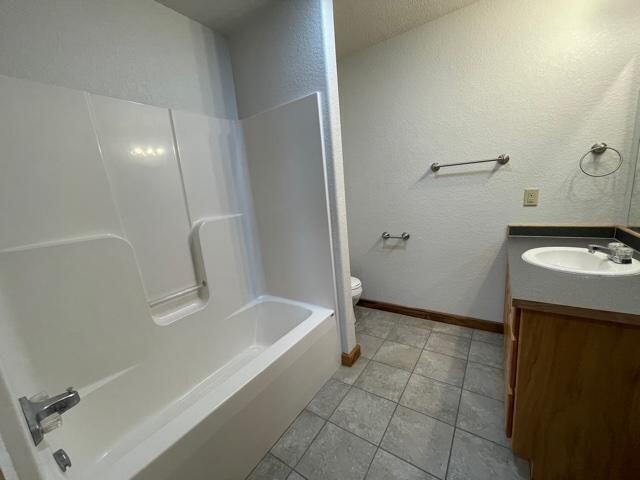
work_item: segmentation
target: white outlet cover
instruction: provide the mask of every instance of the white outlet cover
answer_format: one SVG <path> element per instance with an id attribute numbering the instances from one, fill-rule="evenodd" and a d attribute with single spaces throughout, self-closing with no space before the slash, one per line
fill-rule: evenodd
<path id="1" fill-rule="evenodd" d="M 536 206 L 538 205 L 539 195 L 539 190 L 537 189 L 525 189 L 524 192 L 524 203 L 523 201 L 524 206 Z"/>

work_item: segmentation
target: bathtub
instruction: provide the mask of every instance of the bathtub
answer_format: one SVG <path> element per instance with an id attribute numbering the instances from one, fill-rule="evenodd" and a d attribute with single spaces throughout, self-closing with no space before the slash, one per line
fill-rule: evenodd
<path id="1" fill-rule="evenodd" d="M 47 262 L 32 250 L 27 258 L 34 262 L 22 285 L 18 270 L 12 271 L 12 262 L 1 263 L 0 290 L 4 295 L 0 307 L 2 345 L 0 391 L 0 428 L 14 466 L 2 465 L 7 480 L 15 476 L 13 466 L 20 479 L 155 479 L 243 479 L 340 364 L 336 318 L 330 309 L 277 297 L 263 296 L 253 300 L 229 316 L 212 320 L 207 309 L 189 318 L 166 326 L 154 323 L 142 296 L 132 289 L 142 288 L 127 281 L 130 262 L 119 263 L 117 251 L 123 244 L 103 238 L 100 251 L 114 250 L 111 261 L 100 265 L 101 273 L 109 282 L 90 288 L 111 288 L 122 301 L 109 303 L 108 308 L 120 310 L 104 312 L 88 292 L 72 304 L 77 313 L 69 317 L 62 328 L 54 322 L 40 319 L 46 314 L 31 302 L 10 302 L 41 276 L 47 277 Z M 79 389 L 81 402 L 63 415 L 64 426 L 48 434 L 38 448 L 33 445 L 16 399 L 44 384 L 53 395 L 55 386 L 64 388 L 63 377 Z M 54 300 L 66 291 L 82 290 L 82 276 L 71 271 L 58 293 L 51 283 L 43 305 L 60 307 Z M 52 453 L 62 447 L 71 458 L 73 466 L 63 474 L 53 460 Z M 91 267 L 91 250 L 83 257 L 82 245 L 73 246 L 79 272 Z M 65 255 L 61 250 L 50 261 Z"/>
<path id="2" fill-rule="evenodd" d="M 113 453 L 117 460 L 104 477 L 114 480 L 132 477 L 139 480 L 168 479 L 244 479 L 263 456 L 337 368 L 339 356 L 337 325 L 332 311 L 323 308 L 279 298 L 267 296 L 236 316 L 236 321 L 248 324 L 249 342 L 245 348 L 220 369 L 183 397 L 179 399 L 157 418 L 128 437 Z"/>

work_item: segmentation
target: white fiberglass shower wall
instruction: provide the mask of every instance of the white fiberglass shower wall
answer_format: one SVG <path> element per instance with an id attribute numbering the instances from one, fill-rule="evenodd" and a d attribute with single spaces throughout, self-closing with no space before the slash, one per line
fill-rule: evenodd
<path id="1" fill-rule="evenodd" d="M 0 225 L 0 427 L 12 464 L 1 467 L 24 478 L 59 478 L 51 453 L 63 447 L 74 463 L 65 478 L 205 478 L 214 467 L 220 478 L 241 478 L 256 463 L 339 364 L 339 350 L 324 157 L 318 96 L 314 94 L 237 122 L 189 112 L 156 107 L 23 80 L 0 76 L 0 141 L 4 149 L 0 172 L 2 207 Z M 56 395 L 71 384 L 80 392 L 81 402 L 63 415 L 64 425 L 49 434 L 37 448 L 33 445 L 16 399 L 43 391 Z"/>

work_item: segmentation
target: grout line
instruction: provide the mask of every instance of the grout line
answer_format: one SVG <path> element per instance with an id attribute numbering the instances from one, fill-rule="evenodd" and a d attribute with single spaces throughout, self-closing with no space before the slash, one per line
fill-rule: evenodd
<path id="1" fill-rule="evenodd" d="M 305 449 L 299 459 L 293 467 L 292 469 L 295 470 L 297 466 L 298 466 L 305 456 L 320 434 L 326 427 L 326 425 L 330 422 L 326 419 L 323 425 L 314 436 L 309 444 Z"/>
<path id="2" fill-rule="evenodd" d="M 298 419 L 306 409 L 306 406 L 287 427 L 281 436 L 272 444 L 267 453 L 272 455 L 279 460 L 289 467 L 292 468 L 284 459 L 282 459 L 273 453 L 272 452 L 273 449 L 278 443 L 289 431 L 293 425 Z M 314 414 L 320 418 L 326 422 L 326 420 L 319 416 Z M 307 410 L 310 413 L 314 413 Z M 320 431 L 323 428 L 321 427 Z"/>
<path id="3" fill-rule="evenodd" d="M 334 426 L 344 431 L 345 432 L 358 438 L 377 448 L 378 448 L 378 445 L 377 445 L 370 440 L 367 439 L 351 431 L 340 425 L 339 425 L 333 421 L 328 420 L 327 423 L 329 423 Z"/>
<path id="4" fill-rule="evenodd" d="M 474 364 L 483 366 L 491 368 L 502 371 L 504 371 L 504 368 L 500 367 L 496 367 L 495 365 L 490 365 L 480 362 L 472 360 L 469 360 L 469 362 Z"/>
<path id="5" fill-rule="evenodd" d="M 249 473 L 245 478 L 245 480 L 247 480 L 255 471 L 262 462 L 264 460 L 269 456 L 273 457 L 278 461 L 285 465 L 290 470 L 287 475 L 288 476 L 293 470 L 287 463 L 283 461 L 279 458 L 271 453 L 270 449 L 260 460 Z"/>
<path id="6" fill-rule="evenodd" d="M 454 384 L 443 380 L 431 377 L 427 375 L 422 374 L 415 372 L 412 373 L 416 375 L 418 375 L 417 376 L 448 385 L 454 387 L 461 389 L 463 389 L 463 384 L 461 385 Z M 463 377 L 463 381 L 464 383 L 464 379 Z M 451 357 L 454 358 L 456 357 Z"/>
<path id="7" fill-rule="evenodd" d="M 467 351 L 467 356 L 464 358 L 461 357 L 448 354 L 426 348 L 423 350 L 430 352 L 437 353 L 439 354 L 449 356 L 447 357 L 457 358 L 466 362 L 468 361 L 468 353 Z"/>
<path id="8" fill-rule="evenodd" d="M 287 427 L 283 433 L 278 438 L 269 448 L 267 454 L 271 454 L 276 458 L 282 461 L 284 464 L 293 469 L 290 465 L 276 455 L 272 453 L 272 450 L 277 444 L 287 433 L 299 417 L 306 411 L 311 414 L 316 416 L 321 419 L 325 422 L 316 434 L 313 439 L 309 446 L 311 445 L 328 420 L 317 414 L 308 409 L 308 407 L 317 395 L 331 380 L 336 380 L 331 377 L 318 390 L 314 395 L 311 400 L 307 403 L 303 409 L 294 419 Z M 304 455 L 309 447 L 307 447 L 300 458 L 300 460 L 295 464 L 297 465 Z M 330 416 L 331 416 L 337 407 L 337 405 L 332 412 Z M 341 403 L 344 397 L 338 402 Z M 347 385 L 349 385 L 343 382 L 339 382 Z M 349 392 L 350 388 L 345 395 Z M 252 469 L 252 471 L 249 475 L 254 471 Z"/>
<path id="9" fill-rule="evenodd" d="M 463 387 L 461 390 L 466 391 L 475 395 L 481 396 L 481 397 L 492 400 L 497 401 L 503 404 L 504 404 L 504 401 L 502 400 L 491 397 L 488 396 L 482 393 L 479 393 L 475 391 Z"/>
<path id="10" fill-rule="evenodd" d="M 393 365 L 389 363 L 387 363 L 378 359 L 373 358 L 369 360 L 374 362 L 379 363 L 383 365 L 398 369 L 399 370 L 410 373 L 413 373 L 413 370 L 408 370 L 405 368 L 400 367 L 396 365 Z M 417 365 L 417 361 L 416 359 L 416 363 Z M 414 367 L 412 368 L 415 368 L 415 364 Z"/>
<path id="11" fill-rule="evenodd" d="M 313 444 L 319 435 L 321 431 L 325 428 L 327 423 L 330 423 L 329 419 L 345 398 L 353 387 L 353 385 L 349 385 L 349 388 L 345 394 L 340 400 L 327 419 L 326 419 L 306 409 L 309 405 L 324 386 L 332 379 L 344 384 L 347 385 L 347 384 L 336 379 L 330 378 L 318 391 L 310 401 L 304 409 L 313 414 L 324 420 L 325 423 L 323 425 L 314 436 L 313 438 L 296 463 L 293 467 L 293 471 L 297 467 Z"/>
<path id="12" fill-rule="evenodd" d="M 454 442 L 457 425 L 461 405 L 462 395 L 462 390 L 459 398 L 457 411 L 456 414 L 456 418 L 454 424 L 454 429 L 451 441 L 445 474 L 445 479 L 447 478 L 450 466 L 451 459 L 453 448 L 453 444 Z M 463 386 L 466 379 L 467 370 L 468 366 L 468 359 L 465 365 L 465 372 L 463 378 Z"/>
<path id="13" fill-rule="evenodd" d="M 439 480 L 446 480 L 443 478 L 441 479 L 441 478 L 434 474 L 429 472 L 423 468 L 418 466 L 411 462 L 401 457 L 394 453 L 389 451 L 382 447 L 378 448 L 388 454 L 393 456 L 401 461 L 410 465 L 422 472 L 426 473 L 431 476 Z"/>
<path id="14" fill-rule="evenodd" d="M 506 449 L 511 451 L 513 453 L 511 447 L 506 447 L 506 446 L 495 441 L 484 437 L 476 433 L 472 432 L 460 427 L 456 427 L 456 430 L 459 430 L 476 437 L 491 443 L 495 445 Z M 515 457 L 515 452 L 514 455 Z M 517 457 L 520 458 L 522 457 Z"/>
<path id="15" fill-rule="evenodd" d="M 452 358 L 459 359 L 459 360 L 468 361 L 468 359 L 459 357 L 460 356 L 455 356 L 450 354 L 444 353 L 434 350 L 432 350 L 426 347 L 426 345 L 425 344 L 425 348 L 422 350 L 425 351 L 442 355 Z M 473 363 L 477 363 L 479 362 L 475 362 Z"/>
<path id="16" fill-rule="evenodd" d="M 391 402 L 395 404 L 398 404 L 398 402 L 382 396 L 376 393 L 372 392 L 369 391 L 363 388 L 356 386 L 354 386 L 352 387 L 361 391 L 369 394 L 381 399 Z"/>
<path id="17" fill-rule="evenodd" d="M 367 468 L 365 474 L 363 478 L 363 480 L 367 480 L 366 479 L 369 474 L 372 464 L 375 459 L 380 448 L 381 447 L 377 446 L 375 451 Z"/>

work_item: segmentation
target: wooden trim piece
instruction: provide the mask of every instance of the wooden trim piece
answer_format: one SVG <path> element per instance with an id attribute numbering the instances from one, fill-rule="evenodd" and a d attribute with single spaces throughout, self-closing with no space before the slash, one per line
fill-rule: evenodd
<path id="1" fill-rule="evenodd" d="M 525 300 L 513 299 L 512 303 L 514 307 L 535 311 L 543 312 L 582 318 L 586 321 L 600 321 L 625 324 L 635 326 L 640 326 L 640 315 L 636 315 L 617 312 L 605 311 L 569 306 L 550 304 Z"/>
<path id="2" fill-rule="evenodd" d="M 381 310 L 419 318 L 427 319 L 440 322 L 498 333 L 504 333 L 504 325 L 500 323 L 469 317 L 446 313 L 412 307 L 408 307 L 390 303 L 365 299 L 361 299 L 358 304 L 359 306 Z"/>
<path id="3" fill-rule="evenodd" d="M 357 361 L 361 353 L 361 349 L 359 344 L 356 344 L 350 353 L 342 353 L 341 360 L 342 365 L 350 367 Z"/>
<path id="4" fill-rule="evenodd" d="M 640 238 L 640 232 L 634 230 L 628 226 L 622 225 L 616 225 L 616 229 L 622 230 L 629 234 L 634 236 Z"/>

